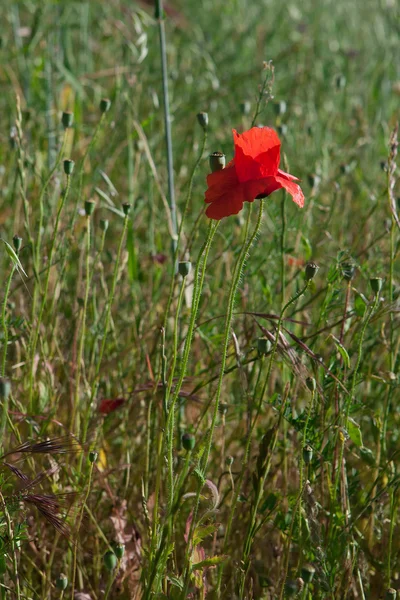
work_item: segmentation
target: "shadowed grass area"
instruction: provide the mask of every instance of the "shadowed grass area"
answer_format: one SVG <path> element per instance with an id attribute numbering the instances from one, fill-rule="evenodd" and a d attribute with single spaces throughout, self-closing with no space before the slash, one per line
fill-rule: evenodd
<path id="1" fill-rule="evenodd" d="M 171 211 L 171 155 L 166 152 L 159 21 L 151 1 L 39 2 L 32 0 L 1 5 L 0 70 L 0 219 L 2 291 L 0 342 L 1 451 L 0 594 L 5 598 L 117 598 L 363 599 L 394 598 L 399 587 L 398 494 L 399 315 L 397 122 L 400 93 L 398 4 L 392 0 L 275 2 L 235 0 L 171 1 L 164 4 L 167 73 L 178 240 Z M 209 154 L 218 150 L 233 159 L 232 129 L 247 131 L 253 123 L 275 128 L 281 140 L 281 168 L 299 177 L 306 201 L 301 211 L 282 190 L 252 204 L 216 225 L 203 215 Z M 309 262 L 319 267 L 311 279 Z"/>

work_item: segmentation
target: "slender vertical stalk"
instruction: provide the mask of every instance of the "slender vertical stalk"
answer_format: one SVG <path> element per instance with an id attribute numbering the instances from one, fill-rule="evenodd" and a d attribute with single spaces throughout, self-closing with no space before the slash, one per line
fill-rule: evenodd
<path id="1" fill-rule="evenodd" d="M 170 110 L 169 105 L 168 80 L 167 53 L 164 17 L 162 0 L 155 0 L 155 14 L 158 21 L 161 59 L 163 97 L 164 118 L 167 158 L 168 184 L 168 195 L 171 217 L 173 237 L 172 242 L 172 254 L 174 258 L 177 246 L 177 225 L 176 208 L 174 186 L 173 157 Z"/>
<path id="2" fill-rule="evenodd" d="M 8 337 L 7 314 L 7 306 L 8 298 L 10 290 L 11 282 L 17 265 L 13 264 L 11 271 L 7 279 L 2 307 L 2 316 L 3 338 L 3 353 L 1 365 L 1 376 L 4 377 L 5 375 L 7 355 L 8 345 Z"/>

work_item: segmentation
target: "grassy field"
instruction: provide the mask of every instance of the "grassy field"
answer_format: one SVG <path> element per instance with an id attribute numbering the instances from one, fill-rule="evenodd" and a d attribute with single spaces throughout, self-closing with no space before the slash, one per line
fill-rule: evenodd
<path id="1" fill-rule="evenodd" d="M 27 599 L 73 598 L 77 600 L 173 598 L 249 599 L 394 599 L 400 589 L 399 287 L 400 195 L 396 165 L 400 88 L 400 5 L 393 0 L 274 2 L 270 0 L 171 0 L 158 15 L 152 1 L 21 0 L 0 5 L 0 223 L 1 251 L 0 406 L 0 598 Z M 281 168 L 299 177 L 306 202 L 301 210 L 282 189 L 245 207 L 239 214 L 213 222 L 204 213 L 210 152 L 224 152 L 228 163 L 233 157 L 232 128 L 243 133 L 254 124 L 275 128 L 281 141 Z M 171 145 L 165 144 L 166 121 L 171 125 Z M 163 92 L 163 74 L 168 84 L 169 98 Z"/>

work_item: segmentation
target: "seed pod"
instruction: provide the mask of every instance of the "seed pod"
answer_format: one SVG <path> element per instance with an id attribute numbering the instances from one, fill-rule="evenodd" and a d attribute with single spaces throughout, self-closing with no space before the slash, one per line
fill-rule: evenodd
<path id="1" fill-rule="evenodd" d="M 204 131 L 207 131 L 209 121 L 208 118 L 208 113 L 206 112 L 201 112 L 197 114 L 197 119 L 200 125 Z"/>
<path id="2" fill-rule="evenodd" d="M 343 277 L 346 281 L 350 281 L 354 278 L 356 269 L 356 265 L 352 262 L 351 261 L 347 261 L 343 263 L 342 262 L 341 268 Z"/>
<path id="3" fill-rule="evenodd" d="M 68 585 L 68 579 L 66 575 L 62 574 L 60 574 L 55 583 L 57 589 L 63 591 L 65 591 Z"/>
<path id="4" fill-rule="evenodd" d="M 251 104 L 249 100 L 246 100 L 242 102 L 241 101 L 240 106 L 241 114 L 244 116 L 248 115 L 250 112 L 251 108 Z"/>
<path id="5" fill-rule="evenodd" d="M 17 235 L 14 235 L 13 238 L 13 244 L 16 252 L 18 253 L 21 247 L 22 243 L 22 238 Z"/>
<path id="6" fill-rule="evenodd" d="M 209 157 L 209 162 L 211 171 L 214 172 L 221 170 L 226 167 L 225 166 L 226 162 L 225 155 L 221 152 L 213 152 Z"/>
<path id="7" fill-rule="evenodd" d="M 109 221 L 106 219 L 101 219 L 100 222 L 100 229 L 104 232 L 106 232 L 109 226 Z"/>
<path id="8" fill-rule="evenodd" d="M 124 554 L 125 550 L 125 545 L 122 543 L 116 543 L 113 545 L 113 549 L 116 556 L 118 560 L 121 560 Z"/>
<path id="9" fill-rule="evenodd" d="M 312 262 L 311 262 L 306 265 L 305 272 L 305 279 L 307 282 L 313 279 L 318 271 L 319 267 L 316 263 Z"/>
<path id="10" fill-rule="evenodd" d="M 73 121 L 73 113 L 69 111 L 66 111 L 62 113 L 62 125 L 63 125 L 65 129 L 72 127 Z"/>
<path id="11" fill-rule="evenodd" d="M 382 288 L 383 284 L 383 279 L 380 277 L 373 277 L 375 278 L 370 278 L 370 283 L 372 291 L 376 294 L 380 292 Z"/>
<path id="12" fill-rule="evenodd" d="M 285 583 L 285 592 L 288 597 L 293 597 L 297 595 L 300 590 L 300 588 L 299 584 L 297 580 L 287 579 Z"/>
<path id="13" fill-rule="evenodd" d="M 310 564 L 306 564 L 302 567 L 301 572 L 301 577 L 306 584 L 312 583 L 311 582 L 315 573 L 315 568 Z"/>
<path id="14" fill-rule="evenodd" d="M 93 464 L 94 463 L 97 461 L 98 456 L 98 452 L 94 451 L 90 451 L 89 454 L 89 462 Z"/>
<path id="15" fill-rule="evenodd" d="M 386 590 L 385 599 L 386 600 L 395 600 L 397 597 L 397 592 L 394 588 L 390 588 Z"/>
<path id="16" fill-rule="evenodd" d="M 225 460 L 226 465 L 229 467 L 233 464 L 234 460 L 234 458 L 230 455 L 226 457 Z"/>
<path id="17" fill-rule="evenodd" d="M 99 106 L 101 113 L 105 113 L 109 111 L 111 107 L 111 100 L 107 98 L 103 98 L 100 100 L 100 104 Z"/>
<path id="18" fill-rule="evenodd" d="M 189 451 L 193 450 L 193 449 L 195 445 L 195 436 L 192 434 L 188 433 L 184 433 L 182 436 L 182 445 L 185 450 Z"/>
<path id="19" fill-rule="evenodd" d="M 316 389 L 316 382 L 315 378 L 311 377 L 307 377 L 306 382 L 307 388 L 312 392 L 314 392 Z"/>
<path id="20" fill-rule="evenodd" d="M 93 214 L 95 207 L 96 203 L 92 200 L 86 200 L 85 203 L 85 212 L 86 216 L 90 216 Z"/>
<path id="21" fill-rule="evenodd" d="M 124 204 L 122 206 L 125 217 L 126 215 L 127 217 L 131 209 L 131 204 L 127 203 L 123 203 Z"/>
<path id="22" fill-rule="evenodd" d="M 65 174 L 69 176 L 70 175 L 73 173 L 74 167 L 75 164 L 73 160 L 69 159 L 65 159 L 63 163 L 64 169 Z"/>
<path id="23" fill-rule="evenodd" d="M 178 270 L 179 274 L 183 277 L 185 277 L 190 274 L 191 268 L 191 262 L 189 261 L 180 261 L 178 265 Z"/>
<path id="24" fill-rule="evenodd" d="M 103 561 L 105 566 L 108 571 L 111 572 L 116 568 L 118 562 L 117 557 L 113 551 L 108 551 L 104 554 Z"/>

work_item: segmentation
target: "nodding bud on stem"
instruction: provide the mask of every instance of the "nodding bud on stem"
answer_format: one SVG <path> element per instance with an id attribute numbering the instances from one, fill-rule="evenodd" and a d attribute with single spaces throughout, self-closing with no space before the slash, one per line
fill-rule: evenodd
<path id="1" fill-rule="evenodd" d="M 131 204 L 127 203 L 123 203 L 122 207 L 123 209 L 124 214 L 126 217 L 128 216 L 131 209 Z"/>
<path id="2" fill-rule="evenodd" d="M 55 584 L 57 589 L 61 591 L 65 591 L 67 589 L 68 583 L 68 579 L 66 575 L 62 574 L 60 574 L 60 575 L 56 580 Z"/>
<path id="3" fill-rule="evenodd" d="M 258 354 L 261 355 L 267 355 L 271 350 L 272 345 L 269 339 L 265 337 L 261 337 L 257 339 L 257 346 Z"/>
<path id="4" fill-rule="evenodd" d="M 200 125 L 203 129 L 205 131 L 207 130 L 209 121 L 207 112 L 201 112 L 197 114 L 197 119 Z"/>
<path id="5" fill-rule="evenodd" d="M 22 238 L 17 235 L 14 235 L 13 238 L 13 243 L 15 251 L 18 253 L 21 247 L 22 243 Z"/>
<path id="6" fill-rule="evenodd" d="M 111 107 L 111 100 L 107 98 L 101 98 L 99 106 L 101 113 L 105 113 L 109 111 Z"/>
<path id="7" fill-rule="evenodd" d="M 221 170 L 225 168 L 225 162 L 226 164 L 225 155 L 221 152 L 213 152 L 209 157 L 209 162 L 211 171 L 214 172 Z"/>
<path id="8" fill-rule="evenodd" d="M 312 392 L 314 392 L 316 389 L 316 382 L 315 378 L 311 377 L 307 377 L 306 382 L 307 388 Z"/>
<path id="9" fill-rule="evenodd" d="M 380 292 L 382 288 L 383 284 L 383 279 L 380 277 L 373 277 L 375 278 L 370 278 L 370 283 L 372 291 L 376 294 Z"/>
<path id="10" fill-rule="evenodd" d="M 113 549 L 116 556 L 118 560 L 121 560 L 124 554 L 125 550 L 125 545 L 122 543 L 117 543 L 113 544 Z"/>
<path id="11" fill-rule="evenodd" d="M 73 160 L 69 159 L 65 159 L 63 163 L 65 175 L 69 176 L 73 173 L 74 167 L 75 164 Z"/>
<path id="12" fill-rule="evenodd" d="M 90 451 L 89 454 L 89 462 L 92 464 L 96 462 L 98 457 L 98 452 L 94 451 Z"/>
<path id="13" fill-rule="evenodd" d="M 193 450 L 193 449 L 195 445 L 195 436 L 192 434 L 188 433 L 184 433 L 182 436 L 182 445 L 185 450 L 189 451 Z"/>
<path id="14" fill-rule="evenodd" d="M 85 213 L 88 217 L 92 215 L 94 211 L 96 203 L 92 200 L 86 200 L 85 203 Z"/>
<path id="15" fill-rule="evenodd" d="M 301 577 L 306 584 L 312 583 L 311 582 L 315 573 L 315 568 L 310 564 L 306 564 L 302 567 L 301 572 Z"/>
<path id="16" fill-rule="evenodd" d="M 73 113 L 69 111 L 66 111 L 62 113 L 62 124 L 65 129 L 72 127 L 73 121 Z"/>
<path id="17" fill-rule="evenodd" d="M 11 390 L 11 385 L 9 380 L 5 378 L 0 378 L 0 398 L 3 399 L 7 399 L 10 394 Z"/>
<path id="18" fill-rule="evenodd" d="M 319 267 L 316 263 L 312 262 L 311 262 L 306 265 L 305 272 L 305 278 L 306 282 L 311 281 L 315 276 L 319 268 Z"/>
<path id="19" fill-rule="evenodd" d="M 306 445 L 303 449 L 303 459 L 305 464 L 308 465 L 311 463 L 313 456 L 313 450 L 311 446 L 310 445 Z"/>
<path id="20" fill-rule="evenodd" d="M 109 226 L 109 221 L 106 219 L 101 219 L 100 222 L 100 227 L 103 232 L 106 232 Z"/>
<path id="21" fill-rule="evenodd" d="M 189 261 L 180 261 L 178 265 L 178 270 L 179 274 L 183 277 L 185 277 L 190 274 L 191 268 L 191 262 Z"/>
<path id="22" fill-rule="evenodd" d="M 111 572 L 116 568 L 118 561 L 117 557 L 113 551 L 108 551 L 104 554 L 103 561 L 105 566 L 108 571 Z"/>

